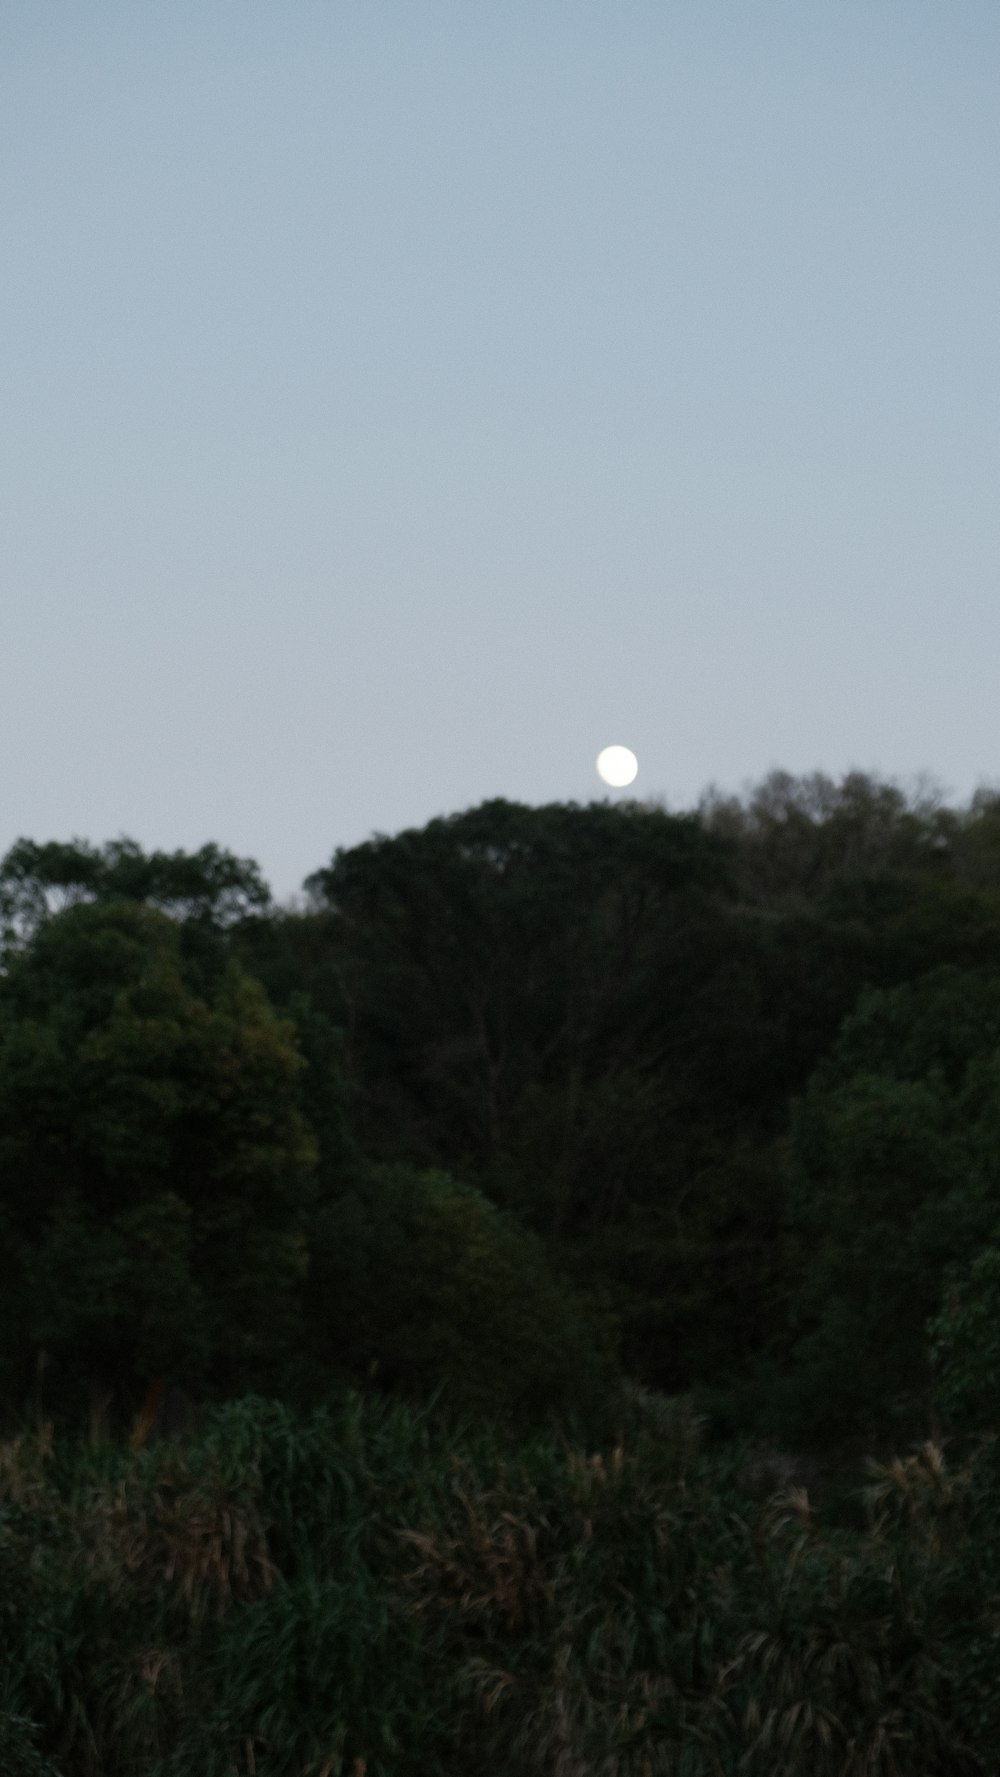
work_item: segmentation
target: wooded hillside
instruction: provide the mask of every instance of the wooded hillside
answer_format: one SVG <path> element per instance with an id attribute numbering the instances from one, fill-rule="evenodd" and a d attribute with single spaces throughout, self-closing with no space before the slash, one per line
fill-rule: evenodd
<path id="1" fill-rule="evenodd" d="M 944 1486 L 940 1439 L 954 1451 L 954 1494 L 970 1502 L 951 1568 L 959 1617 L 980 1626 L 955 1659 L 975 1708 L 940 1699 L 919 1763 L 821 1763 L 822 1732 L 787 1770 L 978 1771 L 975 1736 L 998 1731 L 989 1668 L 1000 1519 L 988 1506 L 1000 1355 L 1000 795 L 982 792 L 965 808 L 864 777 L 773 776 L 742 800 L 709 796 L 687 815 L 632 802 L 529 808 L 500 800 L 335 854 L 292 908 L 274 905 L 256 867 L 209 845 L 196 854 L 146 854 L 134 843 L 17 843 L 0 866 L 0 1227 L 0 1411 L 18 1446 L 0 1538 L 16 1568 L 26 1436 L 134 1442 L 133 1462 L 168 1448 L 158 1402 L 182 1401 L 191 1437 L 255 1396 L 302 1424 L 353 1399 L 363 1413 L 428 1414 L 441 1440 L 489 1438 L 512 1450 L 567 1436 L 605 1465 L 631 1426 L 652 1463 L 650 1412 L 697 1419 L 716 1491 L 753 1495 L 755 1474 L 811 1488 L 829 1504 L 832 1538 L 862 1534 L 846 1475 L 866 1453 L 886 1463 L 933 1436 L 936 1455 L 906 1458 L 885 1498 Z M 7 1623 L 24 1721 L 22 1771 L 50 1769 L 98 1770 L 37 1691 L 30 1660 Z M 421 1585 L 446 1587 L 459 1532 L 404 1510 Z M 494 1770 L 730 1771 L 735 1764 L 603 1763 L 528 1762 L 497 1740 Z M 709 1678 L 691 1679 L 691 1725 L 742 1745 Z M 365 1750 L 352 1729 L 342 1744 L 369 1774 L 412 1768 Z M 351 1763 L 293 1762 L 259 1751 L 267 1771 L 352 1771 Z M 755 1631 L 731 1600 L 734 1658 Z M 654 1692 L 667 1667 L 651 1645 L 642 1656 Z M 926 1549 L 921 1612 L 940 1578 Z M 230 1748 L 219 1772 L 255 1769 Z"/>

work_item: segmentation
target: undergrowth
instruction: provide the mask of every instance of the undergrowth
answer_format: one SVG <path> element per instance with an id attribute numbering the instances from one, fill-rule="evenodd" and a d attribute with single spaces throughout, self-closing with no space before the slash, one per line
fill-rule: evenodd
<path id="1" fill-rule="evenodd" d="M 347 1396 L 306 1417 L 257 1397 L 218 1407 L 191 1441 L 132 1448 L 61 1441 L 46 1426 L 0 1445 L 0 1768 L 6 1777 L 435 1777 L 660 1777 L 973 1777 L 997 1769 L 1000 1739 L 989 1654 L 997 1650 L 997 1605 L 976 1556 L 993 1495 L 971 1459 L 951 1468 L 933 1443 L 859 1477 L 857 1525 L 824 1516 L 803 1485 L 787 1484 L 762 1496 L 747 1486 L 747 1451 L 709 1452 L 688 1404 L 635 1394 L 617 1436 L 592 1449 L 553 1432 L 521 1444 L 481 1427 L 447 1425 L 432 1412 Z"/>

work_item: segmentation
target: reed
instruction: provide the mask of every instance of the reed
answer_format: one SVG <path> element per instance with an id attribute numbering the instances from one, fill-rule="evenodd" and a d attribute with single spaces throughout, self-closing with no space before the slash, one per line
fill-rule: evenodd
<path id="1" fill-rule="evenodd" d="M 973 1559 L 986 1493 L 972 1462 L 951 1468 L 936 1444 L 868 1470 L 856 1525 L 829 1521 L 801 1485 L 764 1496 L 746 1485 L 747 1453 L 707 1451 L 688 1404 L 636 1395 L 623 1411 L 619 1435 L 594 1448 L 554 1431 L 518 1443 L 485 1425 L 459 1425 L 427 1411 L 343 1395 L 308 1416 L 254 1397 L 215 1410 L 183 1445 L 70 1444 L 43 1426 L 0 1447 L 0 1770 L 12 1777 L 469 1777 L 807 1777 L 987 1777 L 1000 1760 L 982 1680 L 997 1606 Z"/>

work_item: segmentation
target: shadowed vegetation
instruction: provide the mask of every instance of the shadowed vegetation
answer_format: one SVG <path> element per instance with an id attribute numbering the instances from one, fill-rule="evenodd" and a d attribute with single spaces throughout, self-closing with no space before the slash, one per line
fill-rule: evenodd
<path id="1" fill-rule="evenodd" d="M 706 1452 L 688 1406 L 634 1395 L 615 1441 L 593 1448 L 548 1435 L 515 1445 L 472 1426 L 449 1428 L 426 1413 L 348 1397 L 306 1417 L 253 1397 L 215 1411 L 198 1440 L 135 1454 L 116 1446 L 61 1448 L 48 1431 L 6 1444 L 0 1469 L 5 1695 L 0 1723 L 18 1770 L 113 1777 L 118 1773 L 357 1773 L 650 1773 L 970 1773 L 991 1769 L 982 1740 L 982 1698 L 968 1683 L 967 1663 L 992 1625 L 988 1605 L 961 1552 L 977 1509 L 974 1465 L 951 1471 L 937 1446 L 876 1470 L 855 1490 L 856 1524 L 838 1528 L 799 1488 L 758 1499 L 746 1487 L 746 1451 Z"/>
<path id="2" fill-rule="evenodd" d="M 982 790 L 965 809 L 853 773 L 841 782 L 776 773 L 741 800 L 711 794 L 684 816 L 635 803 L 527 808 L 500 801 L 335 854 L 296 908 L 275 908 L 255 866 L 209 845 L 191 855 L 21 840 L 0 864 L 0 1762 L 13 1777 L 469 1777 L 756 1777 L 971 1777 L 1000 1767 L 1000 1415 L 1000 796 Z"/>

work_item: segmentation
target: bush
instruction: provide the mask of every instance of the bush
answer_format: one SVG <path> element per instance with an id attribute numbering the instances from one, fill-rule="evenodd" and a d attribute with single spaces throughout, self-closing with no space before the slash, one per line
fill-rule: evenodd
<path id="1" fill-rule="evenodd" d="M 369 1170 L 353 1190 L 326 1206 L 318 1218 L 311 1241 L 313 1258 L 308 1290 L 312 1329 L 328 1359 L 388 1387 L 424 1397 L 439 1388 L 450 1408 L 537 1421 L 551 1411 L 594 1413 L 612 1374 L 580 1306 L 549 1270 L 540 1243 L 499 1211 L 482 1193 L 443 1174 L 387 1166 Z"/>

